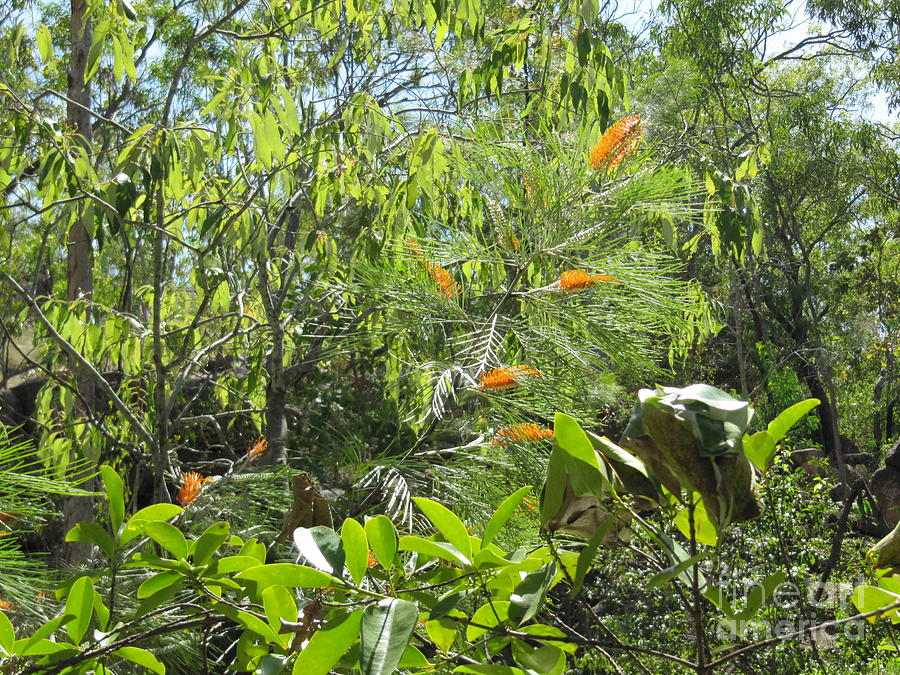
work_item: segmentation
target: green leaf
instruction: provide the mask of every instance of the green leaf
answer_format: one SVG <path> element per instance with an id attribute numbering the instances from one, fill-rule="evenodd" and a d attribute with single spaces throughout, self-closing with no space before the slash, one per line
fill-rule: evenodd
<path id="1" fill-rule="evenodd" d="M 532 619 L 540 609 L 553 582 L 557 572 L 556 563 L 552 561 L 527 575 L 517 586 L 510 596 L 509 618 L 520 625 Z"/>
<path id="2" fill-rule="evenodd" d="M 39 26 L 36 32 L 36 40 L 41 59 L 46 64 L 53 58 L 53 52 L 52 37 L 49 29 L 46 25 L 42 23 Z"/>
<path id="3" fill-rule="evenodd" d="M 703 552 L 664 569 L 650 578 L 646 585 L 647 589 L 651 589 L 660 587 L 677 577 L 686 570 L 692 567 L 698 562 L 708 556 L 709 552 Z"/>
<path id="4" fill-rule="evenodd" d="M 456 621 L 448 618 L 441 618 L 425 622 L 425 629 L 430 640 L 444 653 L 448 653 L 454 642 L 458 634 L 458 625 Z"/>
<path id="5" fill-rule="evenodd" d="M 119 476 L 110 466 L 103 464 L 100 469 L 106 492 L 109 514 L 113 532 L 117 534 L 124 519 L 125 508 L 124 499 L 124 487 L 122 479 Z"/>
<path id="6" fill-rule="evenodd" d="M 589 570 L 598 549 L 611 527 L 617 520 L 613 518 L 608 518 L 591 537 L 584 548 L 579 552 L 576 566 L 576 570 L 571 591 L 571 595 L 577 595 L 581 589 L 586 575 Z"/>
<path id="7" fill-rule="evenodd" d="M 292 670 L 293 675 L 328 675 L 333 667 L 358 637 L 363 614 L 363 610 L 357 610 L 349 614 L 341 615 L 328 621 L 324 627 L 314 633 L 312 637 L 304 648 L 299 654 Z"/>
<path id="8" fill-rule="evenodd" d="M 279 585 L 272 585 L 265 588 L 261 594 L 265 613 L 271 627 L 275 633 L 281 632 L 281 619 L 292 623 L 298 620 L 298 609 L 293 595 L 286 587 Z"/>
<path id="9" fill-rule="evenodd" d="M 321 588 L 336 585 L 339 581 L 330 575 L 312 568 L 290 563 L 274 563 L 276 564 L 261 565 L 247 569 L 239 573 L 235 578 L 267 585 L 277 584 L 291 588 Z"/>
<path id="10" fill-rule="evenodd" d="M 167 521 L 182 513 L 183 509 L 177 505 L 165 503 L 158 503 L 144 508 L 135 513 L 127 522 L 120 536 L 120 543 L 123 545 L 141 533 L 140 523 L 144 522 Z"/>
<path id="11" fill-rule="evenodd" d="M 278 636 L 269 626 L 269 625 L 254 615 L 246 612 L 238 610 L 230 606 L 218 604 L 218 609 L 226 616 L 237 622 L 269 643 L 283 646 Z"/>
<path id="12" fill-rule="evenodd" d="M 855 588 L 851 597 L 854 604 L 861 613 L 867 613 L 891 606 L 896 603 L 900 602 L 900 594 L 893 593 L 885 589 L 876 586 L 866 585 L 862 585 Z M 873 622 L 878 618 L 884 618 L 897 614 L 898 609 L 895 608 L 882 614 L 871 617 L 868 621 Z"/>
<path id="13" fill-rule="evenodd" d="M 418 616 L 418 609 L 415 603 L 409 601 L 391 598 L 380 601 L 377 605 L 370 605 L 364 610 L 360 628 L 360 667 L 363 675 L 387 675 L 394 672 L 398 665 L 415 627 Z"/>
<path id="14" fill-rule="evenodd" d="M 482 628 L 481 626 L 495 627 L 509 619 L 510 601 L 489 601 L 483 605 L 472 615 L 471 624 L 479 624 L 477 625 L 469 625 L 466 629 L 466 641 L 472 642 L 478 639 L 487 632 L 487 628 Z"/>
<path id="15" fill-rule="evenodd" d="M 13 646 L 15 642 L 15 636 L 14 629 L 11 622 L 4 611 L 0 611 L 0 650 L 2 650 L 3 654 L 8 656 L 12 654 Z"/>
<path id="16" fill-rule="evenodd" d="M 694 516 L 694 533 L 697 542 L 710 546 L 716 546 L 718 541 L 718 533 L 715 526 L 709 517 L 706 509 L 702 501 L 697 493 L 692 493 L 692 498 L 695 499 Z M 686 538 L 691 539 L 689 512 L 687 507 L 683 507 L 677 511 L 674 521 L 677 527 Z"/>
<path id="17" fill-rule="evenodd" d="M 77 524 L 66 534 L 66 542 L 80 542 L 93 544 L 100 548 L 107 557 L 111 559 L 115 557 L 115 543 L 110 534 L 96 523 L 91 521 L 84 521 Z"/>
<path id="18" fill-rule="evenodd" d="M 146 522 L 141 524 L 141 529 L 144 534 L 157 543 L 170 553 L 177 559 L 182 560 L 186 558 L 189 548 L 188 542 L 181 531 L 174 526 L 166 522 L 154 521 L 156 522 Z"/>
<path id="19" fill-rule="evenodd" d="M 542 492 L 540 505 L 541 511 L 541 527 L 544 527 L 555 518 L 563 504 L 565 493 L 568 483 L 566 468 L 565 452 L 555 444 L 549 459 L 546 478 Z"/>
<path id="20" fill-rule="evenodd" d="M 341 538 L 344 552 L 346 557 L 345 564 L 348 571 L 355 583 L 359 584 L 365 576 L 368 565 L 368 542 L 364 528 L 359 522 L 352 518 L 346 518 L 341 527 Z"/>
<path id="21" fill-rule="evenodd" d="M 165 675 L 166 669 L 164 665 L 150 652 L 144 649 L 129 646 L 120 648 L 112 653 L 116 655 L 160 675 Z"/>
<path id="22" fill-rule="evenodd" d="M 300 527 L 295 529 L 293 535 L 294 542 L 300 554 L 314 567 L 336 577 L 342 576 L 345 563 L 345 554 L 341 538 L 331 528 L 323 526 L 317 526 L 310 528 Z"/>
<path id="23" fill-rule="evenodd" d="M 781 441 L 790 429 L 796 423 L 813 409 L 821 403 L 820 399 L 810 398 L 795 404 L 784 410 L 773 420 L 768 425 L 767 430 L 776 443 Z"/>
<path id="24" fill-rule="evenodd" d="M 472 564 L 455 546 L 446 542 L 437 542 L 429 540 L 413 535 L 406 535 L 399 540 L 399 551 L 409 551 L 440 558 L 463 566 L 468 567 Z"/>
<path id="25" fill-rule="evenodd" d="M 223 521 L 214 524 L 207 528 L 202 535 L 191 544 L 190 551 L 195 565 L 205 564 L 211 557 L 225 542 L 229 538 L 230 530 L 230 523 Z"/>
<path id="26" fill-rule="evenodd" d="M 555 413 L 554 432 L 557 445 L 572 457 L 603 473 L 596 456 L 593 445 L 585 432 L 575 419 L 562 413 Z"/>
<path id="27" fill-rule="evenodd" d="M 94 587 L 90 577 L 81 576 L 73 583 L 68 594 L 65 608 L 66 614 L 71 614 L 73 618 L 67 622 L 65 628 L 72 641 L 77 644 L 84 637 L 93 614 Z"/>
<path id="28" fill-rule="evenodd" d="M 413 500 L 435 527 L 446 539 L 451 544 L 469 560 L 472 556 L 472 549 L 470 536 L 462 520 L 449 509 L 438 502 L 425 498 L 413 497 Z"/>
<path id="29" fill-rule="evenodd" d="M 183 575 L 176 572 L 161 572 L 152 576 L 141 583 L 136 593 L 136 598 L 141 599 L 148 598 L 157 592 L 184 578 Z"/>
<path id="30" fill-rule="evenodd" d="M 524 671 L 518 668 L 504 665 L 488 664 L 472 664 L 468 665 L 459 666 L 452 671 L 454 673 L 468 673 L 480 675 L 525 675 Z"/>
<path id="31" fill-rule="evenodd" d="M 409 643 L 405 649 L 398 664 L 398 668 L 409 669 L 413 668 L 418 669 L 427 668 L 431 665 L 428 660 L 418 648 Z"/>
<path id="32" fill-rule="evenodd" d="M 398 537 L 396 529 L 392 521 L 387 516 L 379 515 L 366 520 L 364 527 L 369 544 L 379 563 L 385 570 L 390 570 L 394 562 L 398 548 Z"/>
<path id="33" fill-rule="evenodd" d="M 776 445 L 776 441 L 768 431 L 764 430 L 749 436 L 744 436 L 742 443 L 744 452 L 746 456 L 753 464 L 758 469 L 763 473 L 767 470 L 774 456 Z"/>
<path id="34" fill-rule="evenodd" d="M 531 492 L 531 486 L 526 486 L 519 489 L 503 501 L 491 517 L 485 529 L 481 542 L 483 548 L 493 541 L 494 538 L 513 514 L 524 497 Z"/>

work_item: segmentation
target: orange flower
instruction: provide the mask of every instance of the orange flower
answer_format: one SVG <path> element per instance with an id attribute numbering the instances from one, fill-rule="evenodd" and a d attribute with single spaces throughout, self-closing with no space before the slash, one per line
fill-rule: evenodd
<path id="1" fill-rule="evenodd" d="M 494 369 L 481 373 L 479 377 L 479 389 L 483 391 L 500 391 L 516 387 L 519 383 L 519 379 L 524 376 L 544 377 L 542 373 L 534 368 L 527 366 L 514 366 L 510 368 L 504 368 Z"/>
<path id="2" fill-rule="evenodd" d="M 460 293 L 460 286 L 453 278 L 448 271 L 441 266 L 435 263 L 426 263 L 426 267 L 431 275 L 437 283 L 442 293 L 450 299 L 452 299 Z"/>
<path id="3" fill-rule="evenodd" d="M 177 497 L 180 504 L 186 506 L 194 502 L 201 493 L 205 478 L 200 474 L 196 472 L 187 472 L 182 477 L 179 491 Z"/>
<path id="4" fill-rule="evenodd" d="M 6 611 L 12 610 L 14 606 L 11 602 L 0 599 L 0 610 L 8 610 Z"/>
<path id="5" fill-rule="evenodd" d="M 248 459 L 253 459 L 263 454 L 267 450 L 268 444 L 267 439 L 261 436 L 257 439 L 252 447 L 248 449 L 247 454 Z"/>
<path id="6" fill-rule="evenodd" d="M 410 248 L 413 252 L 419 259 L 423 258 L 424 254 L 421 248 L 413 238 L 409 237 L 405 241 L 409 244 Z"/>
<path id="7" fill-rule="evenodd" d="M 534 423 L 522 423 L 499 429 L 497 435 L 492 441 L 492 445 L 499 446 L 505 446 L 509 441 L 516 442 L 538 441 L 555 437 L 553 430 Z"/>
<path id="8" fill-rule="evenodd" d="M 593 170 L 604 168 L 612 168 L 616 166 L 629 154 L 635 150 L 643 132 L 641 118 L 637 115 L 631 115 L 623 118 L 607 130 L 591 151 L 589 162 L 589 168 Z"/>
<path id="9" fill-rule="evenodd" d="M 373 552 L 369 551 L 367 559 L 367 568 L 373 568 L 378 565 L 377 559 Z"/>
<path id="10" fill-rule="evenodd" d="M 538 506 L 539 506 L 538 502 L 536 498 L 531 496 L 527 496 L 523 498 L 522 503 L 524 507 L 530 510 L 537 510 Z"/>
<path id="11" fill-rule="evenodd" d="M 567 270 L 562 273 L 558 282 L 559 289 L 568 293 L 576 293 L 584 290 L 598 282 L 620 282 L 615 277 L 608 275 L 598 275 L 590 274 L 582 270 Z"/>

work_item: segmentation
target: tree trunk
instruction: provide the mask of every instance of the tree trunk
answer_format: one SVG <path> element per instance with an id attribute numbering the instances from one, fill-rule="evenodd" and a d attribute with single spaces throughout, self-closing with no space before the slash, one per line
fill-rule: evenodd
<path id="1" fill-rule="evenodd" d="M 87 17 L 87 0 L 71 0 L 70 29 L 70 64 L 67 93 L 70 100 L 67 105 L 67 119 L 70 126 L 78 135 L 86 148 L 90 147 L 92 140 L 92 131 L 90 113 L 91 98 L 90 85 L 84 81 L 88 54 L 94 33 L 91 22 Z M 92 267 L 92 251 L 90 231 L 82 211 L 70 226 L 67 237 L 67 297 L 70 302 L 82 298 L 90 301 L 93 290 Z M 70 362 L 70 368 L 74 374 L 79 395 L 79 408 L 82 415 L 89 415 L 94 407 L 94 385 L 91 373 L 80 365 Z M 75 497 L 66 500 L 63 508 L 66 532 L 78 522 L 93 520 L 93 499 L 88 497 Z M 86 560 L 90 555 L 92 547 L 88 544 L 72 543 L 66 548 L 65 559 L 70 564 L 77 564 Z M 80 486 L 89 490 L 95 489 L 94 480 Z"/>

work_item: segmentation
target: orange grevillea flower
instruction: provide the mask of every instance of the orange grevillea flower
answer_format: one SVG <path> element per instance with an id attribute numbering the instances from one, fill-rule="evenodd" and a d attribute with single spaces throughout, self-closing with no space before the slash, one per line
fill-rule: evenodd
<path id="1" fill-rule="evenodd" d="M 500 368 L 482 372 L 479 377 L 479 389 L 483 391 L 500 391 L 516 387 L 522 377 L 534 376 L 535 377 L 543 377 L 543 374 L 535 368 L 520 365 L 507 368 Z"/>
<path id="2" fill-rule="evenodd" d="M 527 496 L 522 499 L 522 504 L 526 509 L 531 510 L 537 510 L 539 506 L 539 502 L 535 497 L 531 496 Z"/>
<path id="3" fill-rule="evenodd" d="M 179 491 L 177 497 L 179 503 L 185 506 L 194 502 L 201 493 L 205 478 L 200 474 L 196 472 L 187 472 L 182 477 Z"/>
<path id="4" fill-rule="evenodd" d="M 450 299 L 452 299 L 460 293 L 460 286 L 453 278 L 447 270 L 441 266 L 435 263 L 427 263 L 426 266 L 430 274 L 436 282 L 442 293 Z"/>
<path id="5" fill-rule="evenodd" d="M 414 239 L 408 236 L 405 241 L 409 246 L 411 251 L 419 258 L 423 258 L 424 254 L 422 249 Z"/>
<path id="6" fill-rule="evenodd" d="M 595 170 L 603 168 L 612 168 L 616 166 L 629 154 L 635 150 L 643 132 L 642 121 L 638 115 L 630 115 L 621 119 L 607 130 L 591 151 L 589 162 L 590 169 Z"/>
<path id="7" fill-rule="evenodd" d="M 9 610 L 13 609 L 13 603 L 0 599 L 0 610 Z"/>
<path id="8" fill-rule="evenodd" d="M 367 559 L 367 568 L 373 568 L 378 565 L 377 559 L 374 553 L 369 551 Z"/>
<path id="9" fill-rule="evenodd" d="M 509 441 L 516 442 L 538 441 L 555 437 L 553 430 L 534 423 L 522 423 L 499 429 L 496 436 L 492 441 L 492 444 L 498 446 L 505 446 Z"/>
<path id="10" fill-rule="evenodd" d="M 559 289 L 565 292 L 572 293 L 583 291 L 599 282 L 620 282 L 615 277 L 608 275 L 599 275 L 591 274 L 582 270 L 567 270 L 562 273 L 558 282 Z"/>
<path id="11" fill-rule="evenodd" d="M 249 448 L 247 452 L 247 458 L 252 459 L 264 454 L 268 447 L 268 443 L 266 438 L 261 436 L 255 441 L 254 445 Z"/>

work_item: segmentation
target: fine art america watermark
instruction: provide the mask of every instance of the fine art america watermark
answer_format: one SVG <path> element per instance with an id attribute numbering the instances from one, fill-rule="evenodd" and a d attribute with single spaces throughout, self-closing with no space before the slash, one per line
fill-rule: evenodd
<path id="1" fill-rule="evenodd" d="M 716 630 L 719 639 L 728 640 L 737 637 L 753 642 L 773 638 L 794 639 L 814 639 L 817 643 L 830 642 L 838 636 L 849 639 L 863 639 L 867 621 L 859 619 L 839 621 L 835 624 L 825 619 L 816 621 L 810 615 L 814 609 L 828 609 L 827 613 L 837 617 L 853 617 L 858 611 L 851 600 L 854 584 L 832 582 L 823 584 L 814 580 L 802 585 L 786 580 L 774 585 L 744 579 L 731 584 L 729 588 L 722 588 L 724 597 L 746 600 L 742 603 L 737 600 L 731 618 L 720 618 Z M 864 578 L 860 577 L 858 584 L 865 584 Z"/>

